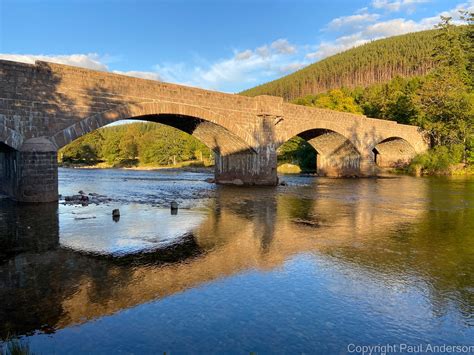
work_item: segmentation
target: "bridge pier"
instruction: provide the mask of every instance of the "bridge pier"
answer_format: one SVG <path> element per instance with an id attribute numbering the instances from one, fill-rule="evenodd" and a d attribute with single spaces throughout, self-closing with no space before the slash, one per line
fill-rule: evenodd
<path id="1" fill-rule="evenodd" d="M 0 155 L 0 191 L 15 201 L 22 202 L 36 203 L 43 202 L 53 202 L 58 200 L 58 173 L 57 154 L 56 149 L 50 141 L 44 138 L 33 138 L 23 144 L 19 151 L 15 150 L 4 150 Z"/>
<path id="2" fill-rule="evenodd" d="M 216 183 L 221 184 L 254 185 L 261 185 L 274 186 L 278 184 L 277 169 L 277 155 L 275 150 L 270 147 L 266 147 L 258 150 L 258 152 L 244 152 L 227 155 L 216 154 L 215 163 L 215 177 Z"/>
<path id="3" fill-rule="evenodd" d="M 372 156 L 371 155 L 363 156 L 356 154 L 351 154 L 339 156 L 317 154 L 316 161 L 316 168 L 319 176 L 336 177 L 363 177 L 376 176 L 378 170 Z"/>
<path id="4" fill-rule="evenodd" d="M 358 176 L 361 174 L 360 167 L 360 156 L 348 156 L 336 157 L 319 154 L 317 154 L 316 159 L 316 169 L 319 176 L 338 177 Z"/>

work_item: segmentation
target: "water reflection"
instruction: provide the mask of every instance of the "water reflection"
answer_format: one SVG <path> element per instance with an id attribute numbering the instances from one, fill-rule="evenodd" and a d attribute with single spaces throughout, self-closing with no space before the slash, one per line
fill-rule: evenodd
<path id="1" fill-rule="evenodd" d="M 174 217 L 166 210 L 144 205 L 130 204 L 122 207 L 122 217 L 117 224 L 111 219 L 109 206 L 90 206 L 86 208 L 61 207 L 59 220 L 57 206 L 43 208 L 16 206 L 2 200 L 0 205 L 1 233 L 0 298 L 3 302 L 0 312 L 0 336 L 31 333 L 36 331 L 51 332 L 188 290 L 253 270 L 277 270 L 297 255 L 310 255 L 316 260 L 323 257 L 348 273 L 364 275 L 385 285 L 387 292 L 394 289 L 415 289 L 427 299 L 435 317 L 448 316 L 468 326 L 472 326 L 474 284 L 473 273 L 474 238 L 474 188 L 472 180 L 420 179 L 399 178 L 395 179 L 340 180 L 315 179 L 301 186 L 297 178 L 281 189 L 219 187 L 205 210 L 181 210 Z M 382 294 L 373 298 L 374 304 L 387 302 Z M 355 276 L 356 282 L 365 282 L 359 276 Z M 308 285 L 315 281 L 308 276 Z M 343 293 L 348 290 L 334 290 Z"/>

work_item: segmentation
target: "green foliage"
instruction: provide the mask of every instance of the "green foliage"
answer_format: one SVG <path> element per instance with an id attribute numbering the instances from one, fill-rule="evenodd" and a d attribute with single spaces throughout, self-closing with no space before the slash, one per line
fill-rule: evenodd
<path id="1" fill-rule="evenodd" d="M 469 55 L 467 49 L 470 48 L 463 43 L 467 40 L 465 31 L 470 29 L 453 25 L 451 17 L 441 16 L 439 24 L 435 27 L 439 29 L 436 33 L 434 40 L 435 45 L 432 56 L 438 68 L 449 68 L 465 81 L 468 81 L 468 57 Z"/>
<path id="2" fill-rule="evenodd" d="M 101 130 L 97 130 L 87 135 L 85 135 L 79 138 L 73 143 L 66 146 L 59 151 L 60 159 L 64 162 L 73 163 L 73 162 L 77 163 L 92 164 L 96 163 L 101 160 L 101 148 L 104 141 Z"/>
<path id="3" fill-rule="evenodd" d="M 155 165 L 168 165 L 190 160 L 203 159 L 211 160 L 212 152 L 203 144 L 188 134 L 171 127 L 155 123 L 134 123 L 103 128 L 81 137 L 60 150 L 59 156 L 64 163 L 95 164 L 99 162 L 105 162 L 110 166 L 130 166 L 142 164 Z"/>
<path id="4" fill-rule="evenodd" d="M 413 159 L 408 168 L 409 172 L 416 174 L 438 174 L 442 173 L 446 174 L 450 173 L 452 165 L 460 163 L 463 157 L 464 147 L 461 145 L 454 145 L 449 147 L 445 146 L 437 146 L 425 153 L 418 155 Z"/>
<path id="5" fill-rule="evenodd" d="M 308 95 L 303 98 L 294 100 L 294 103 L 302 105 L 316 107 L 321 108 L 325 108 L 338 111 L 354 113 L 361 114 L 363 110 L 358 106 L 353 97 L 339 89 L 335 89 L 328 92 L 316 95 Z"/>
<path id="6" fill-rule="evenodd" d="M 362 108 L 364 114 L 370 117 L 392 120 L 406 124 L 412 123 L 419 113 L 419 109 L 414 101 L 414 96 L 417 89 L 422 85 L 422 81 L 419 77 L 409 78 L 397 77 L 386 83 L 374 85 L 363 89 L 356 89 L 352 94 L 355 99 L 357 104 Z"/>
<path id="7" fill-rule="evenodd" d="M 293 164 L 299 166 L 302 171 L 316 171 L 316 152 L 314 148 L 308 143 L 303 139 L 299 137 L 294 137 L 281 146 L 278 150 L 278 164 Z"/>

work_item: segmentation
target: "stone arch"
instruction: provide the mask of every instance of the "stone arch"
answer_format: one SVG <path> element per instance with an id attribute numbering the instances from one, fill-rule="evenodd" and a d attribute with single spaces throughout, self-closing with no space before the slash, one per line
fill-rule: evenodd
<path id="1" fill-rule="evenodd" d="M 84 135 L 111 123 L 127 119 L 135 119 L 161 123 L 176 128 L 194 136 L 200 140 L 219 155 L 228 155 L 238 153 L 256 153 L 252 146 L 243 139 L 241 129 L 232 124 L 231 120 L 208 109 L 202 108 L 197 106 L 167 102 L 146 102 L 135 104 L 126 104 L 98 114 L 87 117 L 54 134 L 52 140 L 58 149 Z"/>
<path id="2" fill-rule="evenodd" d="M 307 141 L 316 151 L 316 170 L 319 176 L 324 176 L 341 177 L 359 175 L 360 171 L 361 154 L 351 141 L 342 134 L 332 130 L 324 128 L 314 128 L 298 133 L 297 136 Z"/>
<path id="3" fill-rule="evenodd" d="M 416 154 L 415 148 L 405 139 L 400 137 L 394 136 L 385 139 L 377 143 L 373 146 L 372 151 L 374 154 L 374 158 L 375 162 L 379 167 L 386 168 L 402 167 L 407 165 Z"/>

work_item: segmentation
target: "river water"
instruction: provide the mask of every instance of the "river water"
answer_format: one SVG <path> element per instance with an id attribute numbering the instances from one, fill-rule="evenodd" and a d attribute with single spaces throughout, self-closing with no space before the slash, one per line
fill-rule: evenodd
<path id="1" fill-rule="evenodd" d="M 249 353 L 347 353 L 363 345 L 474 345 L 474 178 L 416 178 L 404 176 L 380 179 L 330 179 L 310 177 L 284 177 L 288 185 L 275 188 L 246 188 L 215 186 L 204 181 L 211 173 L 59 169 L 60 193 L 64 196 L 82 191 L 106 195 L 110 200 L 100 204 L 19 206 L 4 199 L 0 201 L 0 339 L 16 338 L 32 352 L 44 354 L 87 353 Z M 181 207 L 176 215 L 170 214 L 169 203 L 175 199 Z M 117 208 L 122 212 L 119 220 L 112 220 L 111 210 Z"/>

